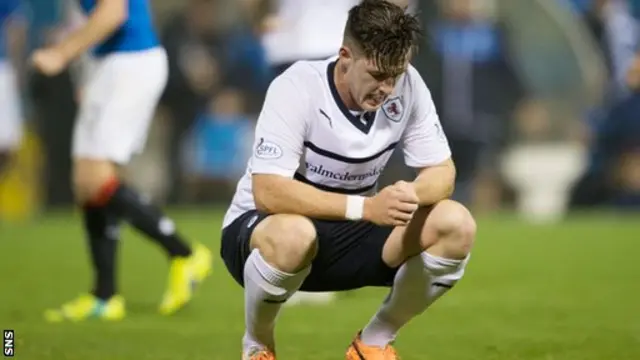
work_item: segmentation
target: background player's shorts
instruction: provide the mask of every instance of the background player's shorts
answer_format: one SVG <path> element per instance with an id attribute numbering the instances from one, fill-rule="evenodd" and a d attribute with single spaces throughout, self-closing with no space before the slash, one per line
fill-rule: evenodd
<path id="1" fill-rule="evenodd" d="M 391 286 L 397 269 L 390 268 L 382 261 L 382 250 L 385 242 L 394 227 L 381 227 L 369 222 L 335 221 L 328 221 L 311 219 L 317 231 L 319 248 L 318 253 L 312 264 L 312 269 L 310 274 L 306 279 L 300 290 L 309 292 L 350 290 L 368 286 L 381 287 Z M 224 229 L 222 233 L 221 255 L 229 272 L 239 284 L 243 286 L 243 273 L 246 260 L 250 253 L 250 240 L 252 232 L 260 221 L 264 220 L 269 215 L 253 210 L 243 214 Z"/>
<path id="2" fill-rule="evenodd" d="M 149 128 L 157 105 L 166 85 L 168 74 L 167 54 L 163 48 L 159 47 L 145 51 L 116 53 L 111 54 L 97 60 L 83 92 L 79 112 L 74 131 L 72 154 L 74 158 L 82 158 L 111 161 L 122 164 L 128 163 L 132 155 L 143 150 Z"/>
<path id="3" fill-rule="evenodd" d="M 22 118 L 21 103 L 17 84 L 17 80 L 15 72 L 12 66 L 7 61 L 0 61 L 0 152 L 16 149 L 19 145 L 22 137 Z"/>

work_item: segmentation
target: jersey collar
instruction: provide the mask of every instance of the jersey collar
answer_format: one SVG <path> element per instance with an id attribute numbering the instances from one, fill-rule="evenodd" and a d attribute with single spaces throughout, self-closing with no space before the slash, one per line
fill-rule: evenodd
<path id="1" fill-rule="evenodd" d="M 355 115 L 349 110 L 340 97 L 334 81 L 334 74 L 337 60 L 329 63 L 327 70 L 327 78 L 329 87 L 333 98 L 336 104 L 342 113 L 354 127 L 366 134 L 368 134 L 372 127 L 374 122 L 376 113 L 374 112 L 365 112 L 359 115 Z"/>

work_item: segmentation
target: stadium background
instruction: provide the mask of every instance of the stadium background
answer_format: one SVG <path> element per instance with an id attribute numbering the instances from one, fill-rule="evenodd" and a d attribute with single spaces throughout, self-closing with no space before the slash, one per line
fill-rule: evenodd
<path id="1" fill-rule="evenodd" d="M 640 87 L 640 61 L 634 71 L 623 74 L 624 52 L 638 50 L 638 22 L 640 1 L 628 0 L 628 8 L 617 8 L 617 0 L 451 0 L 416 2 L 427 32 L 414 63 L 429 85 L 453 149 L 459 173 L 455 197 L 470 206 L 479 219 L 480 233 L 473 264 L 459 288 L 436 306 L 426 318 L 412 323 L 398 344 L 407 359 L 640 359 L 640 328 L 638 284 L 639 265 L 632 258 L 640 249 L 640 96 L 626 83 Z M 121 324 L 44 325 L 40 312 L 84 290 L 89 277 L 84 245 L 69 186 L 71 131 L 79 92 L 72 85 L 82 80 L 82 66 L 78 66 L 51 80 L 25 70 L 21 77 L 27 135 L 14 166 L 0 184 L 0 327 L 17 329 L 18 359 L 229 359 L 238 357 L 242 320 L 241 295 L 218 261 L 215 276 L 203 288 L 193 305 L 171 320 L 157 317 L 152 313 L 164 280 L 165 261 L 132 233 L 125 234 L 120 273 L 131 316 Z M 251 132 L 272 73 L 261 45 L 261 35 L 277 24 L 270 3 L 258 0 L 153 0 L 157 25 L 170 57 L 170 79 L 143 154 L 127 170 L 127 177 L 148 195 L 167 205 L 188 235 L 217 249 L 221 216 L 251 151 Z M 366 321 L 381 299 L 381 290 L 367 290 L 347 294 L 329 308 L 295 308 L 286 311 L 279 331 L 284 359 L 337 359 L 354 331 Z M 55 24 L 70 16 L 63 1 L 25 0 L 29 25 L 28 48 L 51 42 L 70 29 Z M 412 176 L 397 155 L 384 172 L 383 183 Z"/>

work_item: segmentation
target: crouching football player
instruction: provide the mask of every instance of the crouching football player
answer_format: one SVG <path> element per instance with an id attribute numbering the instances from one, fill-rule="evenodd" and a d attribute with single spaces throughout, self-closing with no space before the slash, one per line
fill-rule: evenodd
<path id="1" fill-rule="evenodd" d="M 420 31 L 418 21 L 399 7 L 383 0 L 366 0 L 350 10 L 341 48 L 338 57 L 324 61 L 299 61 L 271 83 L 256 129 L 254 152 L 224 219 L 222 234 L 221 254 L 230 273 L 244 287 L 246 328 L 243 340 L 243 360 L 271 360 L 276 358 L 275 321 L 282 304 L 297 291 L 342 291 L 370 286 L 390 287 L 389 294 L 375 315 L 355 336 L 347 350 L 346 359 L 398 359 L 391 344 L 402 327 L 425 310 L 455 285 L 463 275 L 475 237 L 476 227 L 473 217 L 465 207 L 447 199 L 452 193 L 455 173 L 450 150 L 427 86 L 409 62 Z M 401 143 L 406 164 L 418 171 L 414 182 L 399 182 L 376 192 L 377 180 L 395 147 Z"/>

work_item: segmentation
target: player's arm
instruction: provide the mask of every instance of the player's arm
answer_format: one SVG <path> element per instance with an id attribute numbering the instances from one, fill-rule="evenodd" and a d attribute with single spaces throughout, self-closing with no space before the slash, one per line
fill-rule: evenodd
<path id="1" fill-rule="evenodd" d="M 103 41 L 118 29 L 126 20 L 128 16 L 128 0 L 97 0 L 98 2 L 94 10 L 88 18 L 85 24 L 73 32 L 59 43 L 50 48 L 42 50 L 36 51 L 33 57 L 33 61 L 40 71 L 48 75 L 55 75 L 63 70 L 70 62 L 78 57 L 94 46 Z"/>
<path id="2" fill-rule="evenodd" d="M 418 170 L 418 174 L 412 184 L 421 205 L 431 205 L 449 197 L 453 194 L 456 172 L 451 156 L 451 152 L 428 88 L 415 69 L 411 69 L 414 80 L 414 97 L 411 117 L 403 138 L 405 163 L 409 166 Z"/>
<path id="3" fill-rule="evenodd" d="M 413 182 L 414 188 L 419 200 L 419 205 L 431 205 L 448 198 L 453 194 L 456 172 L 454 164 L 451 158 L 448 159 L 439 164 L 426 167 L 419 169 L 417 178 Z"/>
<path id="4" fill-rule="evenodd" d="M 126 20 L 128 16 L 128 0 L 98 0 L 96 7 L 84 25 L 72 33 L 64 40 L 56 46 L 68 61 L 73 60 L 97 44 L 103 41 L 119 28 Z"/>
<path id="5" fill-rule="evenodd" d="M 250 165 L 252 176 L 254 201 L 258 210 L 273 214 L 283 213 L 296 214 L 318 219 L 339 220 L 366 220 L 382 225 L 406 225 L 417 208 L 415 196 L 392 186 L 384 189 L 374 197 L 366 197 L 326 192 L 292 178 L 299 166 L 302 155 L 310 105 L 302 86 L 296 87 L 289 78 L 277 78 L 270 86 L 256 129 L 256 141 Z"/>
<path id="6" fill-rule="evenodd" d="M 269 88 L 262 111 L 257 123 L 254 150 L 250 163 L 254 199 L 258 210 L 274 214 L 280 213 L 297 214 L 320 219 L 345 219 L 347 199 L 345 195 L 323 191 L 293 179 L 293 175 L 298 168 L 302 156 L 309 102 L 304 91 L 289 78 L 280 77 L 274 80 Z"/>
<path id="7" fill-rule="evenodd" d="M 277 175 L 265 174 L 254 174 L 253 179 L 254 195 L 257 207 L 259 210 L 274 214 L 278 213 L 297 214 L 313 218 L 333 220 L 345 219 L 347 198 L 345 195 L 327 192 L 321 190 L 293 179 Z"/>
<path id="8" fill-rule="evenodd" d="M 316 219 L 337 220 L 366 220 L 380 225 L 395 226 L 404 226 L 411 220 L 413 212 L 417 209 L 417 202 L 414 195 L 403 191 L 400 187 L 388 186 L 374 197 L 350 196 L 319 190 L 312 186 L 280 175 L 254 174 L 253 179 L 254 197 L 258 209 L 271 214 L 283 213 L 290 214 L 297 214 Z"/>

